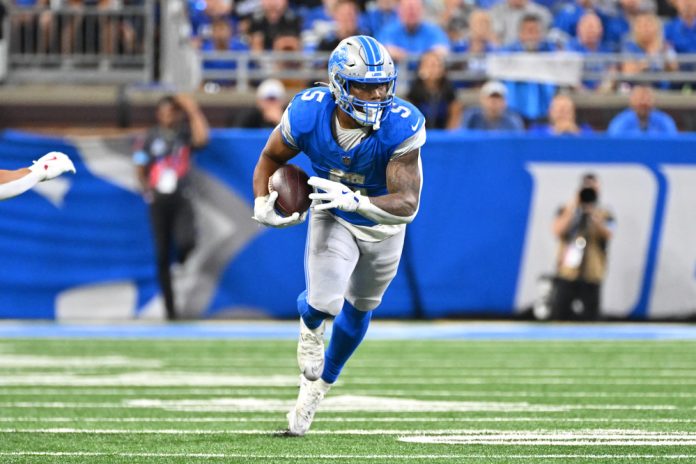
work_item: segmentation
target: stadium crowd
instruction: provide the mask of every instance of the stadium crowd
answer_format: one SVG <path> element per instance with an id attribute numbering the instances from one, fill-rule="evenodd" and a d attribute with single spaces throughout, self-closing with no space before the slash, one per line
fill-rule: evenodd
<path id="1" fill-rule="evenodd" d="M 659 90 L 691 92 L 691 83 L 663 77 L 671 73 L 696 71 L 696 63 L 680 62 L 680 56 L 696 54 L 696 0 L 298 0 L 186 0 L 192 46 L 204 52 L 203 66 L 205 70 L 235 70 L 239 65 L 235 60 L 215 57 L 208 52 L 330 52 L 342 38 L 358 34 L 372 35 L 384 44 L 403 69 L 410 71 L 399 90 L 425 114 L 429 128 L 458 129 L 530 130 L 536 133 L 555 133 L 538 127 L 551 127 L 559 106 L 566 113 L 575 112 L 571 98 L 554 99 L 559 94 L 617 93 L 627 95 L 640 83 Z M 487 81 L 486 56 L 493 53 L 516 53 L 541 54 L 566 50 L 589 58 L 583 64 L 583 80 L 578 86 L 540 81 L 501 79 L 497 92 L 492 93 L 481 86 Z M 67 8 L 77 11 L 93 9 L 107 10 L 144 4 L 144 0 L 14 0 L 15 7 L 44 11 L 33 19 L 45 33 L 38 37 L 50 37 L 52 28 L 61 26 L 63 51 L 70 48 L 70 36 L 79 33 L 78 25 L 60 25 L 61 13 Z M 105 24 L 116 31 L 103 36 L 115 37 L 115 42 L 100 40 L 101 51 L 132 50 L 141 42 L 138 27 L 125 20 Z M 463 108 L 456 94 L 463 88 L 482 88 L 481 108 Z M 488 104 L 498 102 L 506 124 L 484 117 Z M 289 94 L 313 83 L 303 79 L 281 79 Z M 230 78 L 208 78 L 205 83 L 220 87 L 236 85 L 233 72 Z M 464 71 L 468 77 L 464 80 L 452 78 L 452 71 Z M 283 69 L 298 69 L 298 64 L 290 61 L 282 64 Z M 51 47 L 51 43 L 38 41 L 35 47 Z M 580 123 L 581 134 L 592 129 Z M 647 123 L 639 123 L 638 128 L 648 129 Z M 30 21 L 16 15 L 16 21 Z M 655 101 L 650 90 L 648 100 Z"/>
<path id="2" fill-rule="evenodd" d="M 405 93 L 426 116 L 429 128 L 504 129 L 498 124 L 485 124 L 471 119 L 477 108 L 463 109 L 457 99 L 457 90 L 463 87 L 480 86 L 486 81 L 485 58 L 487 53 L 508 52 L 544 53 L 565 50 L 585 55 L 620 54 L 618 60 L 588 60 L 584 69 L 603 79 L 585 79 L 580 86 L 564 86 L 542 82 L 503 80 L 497 93 L 482 96 L 481 113 L 491 98 L 500 98 L 504 113 L 523 122 L 533 133 L 586 133 L 592 129 L 583 124 L 570 131 L 540 130 L 541 126 L 553 128 L 557 113 L 574 114 L 573 100 L 554 96 L 579 92 L 629 93 L 642 79 L 631 80 L 630 76 L 644 73 L 690 71 L 694 65 L 678 63 L 677 56 L 696 52 L 696 0 L 441 0 L 379 0 L 372 2 L 361 0 L 245 0 L 235 3 L 228 0 L 189 0 L 189 14 L 194 42 L 203 50 L 266 51 L 331 51 L 342 38 L 357 34 L 372 35 L 382 42 L 396 60 L 414 72 Z M 658 89 L 690 91 L 689 83 L 656 80 L 648 85 Z M 457 66 L 481 78 L 455 82 L 448 78 L 448 70 Z M 468 57 L 465 64 L 452 58 L 465 53 Z M 419 57 L 419 63 L 405 63 L 406 57 Z M 225 67 L 219 62 L 205 62 L 207 67 Z M 504 124 L 517 131 L 521 124 Z"/>

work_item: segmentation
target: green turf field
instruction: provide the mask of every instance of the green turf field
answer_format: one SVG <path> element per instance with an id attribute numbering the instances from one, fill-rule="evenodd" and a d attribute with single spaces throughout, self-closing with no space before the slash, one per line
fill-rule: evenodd
<path id="1" fill-rule="evenodd" d="M 294 439 L 273 436 L 285 426 L 285 415 L 296 395 L 295 343 L 291 341 L 246 340 L 0 339 L 0 463 L 178 463 L 223 462 L 256 463 L 287 462 L 411 463 L 420 462 L 511 463 L 623 463 L 696 462 L 696 342 L 658 341 L 617 342 L 527 341 L 365 341 L 325 401 L 308 436 Z"/>

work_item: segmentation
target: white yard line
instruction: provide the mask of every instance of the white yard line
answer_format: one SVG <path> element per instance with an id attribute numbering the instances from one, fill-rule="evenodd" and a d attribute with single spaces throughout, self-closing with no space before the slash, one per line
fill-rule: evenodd
<path id="1" fill-rule="evenodd" d="M 565 412 L 581 410 L 602 411 L 679 411 L 679 407 L 672 405 L 632 405 L 610 404 L 534 404 L 523 402 L 432 401 L 401 398 L 370 396 L 340 395 L 325 399 L 321 409 L 326 412 L 486 412 Z M 160 409 L 168 411 L 197 412 L 285 412 L 295 403 L 294 399 L 262 399 L 250 397 L 167 400 L 153 399 L 136 399 L 119 402 L 64 402 L 58 401 L 36 402 L 0 402 L 0 408 L 16 409 L 20 408 L 87 409 Z"/>
<path id="2" fill-rule="evenodd" d="M 346 429 L 344 430 L 312 430 L 311 435 L 391 436 L 410 437 L 405 441 L 415 441 L 425 437 L 434 443 L 438 440 L 453 439 L 499 442 L 505 441 L 531 443 L 538 441 L 578 442 L 584 440 L 590 443 L 598 443 L 604 441 L 620 442 L 629 445 L 635 443 L 651 443 L 680 444 L 686 446 L 696 445 L 696 432 L 661 432 L 625 429 L 596 429 L 567 431 L 549 430 L 539 430 L 529 431 L 490 429 L 442 429 L 420 430 L 370 429 Z M 168 435 L 268 435 L 277 432 L 273 430 L 253 429 L 232 429 L 218 430 L 196 429 L 96 429 L 60 427 L 61 428 L 8 428 L 0 429 L 0 433 L 15 434 L 105 434 Z"/>
<path id="3" fill-rule="evenodd" d="M 142 386 L 135 389 L 129 385 L 106 388 L 94 388 L 77 386 L 69 388 L 25 388 L 17 386 L 6 387 L 0 390 L 0 396 L 44 396 L 48 395 L 71 396 L 141 396 L 146 395 L 169 396 L 200 395 L 247 395 L 276 397 L 285 393 L 294 395 L 295 391 L 284 385 L 261 389 L 251 386 L 247 388 L 221 388 L 217 387 L 179 388 L 175 387 L 169 388 Z M 342 387 L 342 392 L 354 395 L 369 395 L 434 397 L 441 398 L 487 397 L 498 398 L 672 398 L 696 398 L 696 392 L 657 392 L 653 391 L 639 392 L 626 392 L 622 391 L 608 392 L 586 391 L 560 392 L 498 391 L 474 390 L 448 390 L 424 391 L 385 389 L 355 389 L 347 387 Z"/>
<path id="4" fill-rule="evenodd" d="M 303 460 L 321 459 L 328 460 L 334 459 L 343 460 L 402 460 L 425 459 L 447 460 L 458 459 L 512 459 L 525 461 L 539 459 L 589 459 L 596 460 L 619 459 L 625 460 L 648 459 L 692 460 L 696 458 L 696 454 L 553 454 L 426 454 L 311 454 L 268 454 L 238 453 L 160 453 L 116 452 L 112 453 L 102 452 L 59 452 L 37 451 L 18 451 L 14 452 L 0 452 L 0 456 L 15 457 L 42 457 L 85 457 L 166 458 L 213 459 L 280 459 Z"/>
<path id="5" fill-rule="evenodd" d="M 9 373 L 0 377 L 0 386 L 47 386 L 51 387 L 62 386 L 110 386 L 147 387 L 151 386 L 172 387 L 267 387 L 298 386 L 298 375 L 237 375 L 229 373 L 163 370 L 141 370 L 136 372 L 90 375 L 51 372 L 41 373 Z M 409 376 L 348 376 L 342 384 L 347 387 L 398 385 L 430 386 L 441 385 L 451 386 L 462 385 L 576 385 L 599 386 L 696 386 L 696 378 L 688 379 L 677 377 L 671 380 L 667 379 L 624 377 L 602 377 L 594 379 L 586 377 L 572 378 L 565 377 L 501 378 L 470 377 L 463 375 L 449 377 L 407 375 Z"/>
<path id="6" fill-rule="evenodd" d="M 66 357 L 62 356 L 32 355 L 24 355 L 14 354 L 10 355 L 0 354 L 0 368 L 48 368 L 52 369 L 63 368 L 110 368 L 117 367 L 140 368 L 157 368 L 162 366 L 162 361 L 154 359 L 145 359 L 131 358 L 123 356 L 74 356 Z"/>
<path id="7" fill-rule="evenodd" d="M 543 417 L 477 417 L 473 418 L 433 417 L 320 417 L 315 419 L 313 423 L 457 423 L 482 423 L 493 422 L 497 423 L 538 422 L 567 423 L 641 423 L 645 424 L 658 423 L 694 423 L 694 419 L 658 418 L 647 418 L 643 417 L 631 418 L 562 418 L 545 416 Z M 38 423 L 63 423 L 67 422 L 84 423 L 276 423 L 285 421 L 283 416 L 269 417 L 126 417 L 77 417 L 0 417 L 0 423 L 13 423 L 17 422 Z"/>

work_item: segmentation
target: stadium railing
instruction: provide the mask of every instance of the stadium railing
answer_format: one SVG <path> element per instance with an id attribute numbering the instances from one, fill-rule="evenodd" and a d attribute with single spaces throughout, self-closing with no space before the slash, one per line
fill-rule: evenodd
<path id="1" fill-rule="evenodd" d="M 13 6 L 9 7 L 9 31 L 8 70 L 7 81 L 13 83 L 91 83 L 120 84 L 152 81 L 154 66 L 154 41 L 155 15 L 154 0 L 145 0 L 141 6 L 127 6 L 116 9 L 100 9 L 92 7 L 72 8 L 68 7 L 54 8 L 36 8 L 30 9 Z"/>

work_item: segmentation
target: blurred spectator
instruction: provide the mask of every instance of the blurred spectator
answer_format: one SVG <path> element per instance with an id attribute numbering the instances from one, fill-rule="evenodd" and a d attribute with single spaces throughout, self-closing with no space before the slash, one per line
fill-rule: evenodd
<path id="1" fill-rule="evenodd" d="M 642 14 L 651 12 L 650 5 L 641 2 L 641 0 L 619 0 L 618 3 L 619 8 L 615 13 L 608 15 L 603 18 L 603 23 L 605 34 L 604 40 L 606 44 L 614 50 L 621 50 L 628 39 L 636 18 Z"/>
<path id="2" fill-rule="evenodd" d="M 508 105 L 529 120 L 535 120 L 546 116 L 549 104 L 556 92 L 557 86 L 551 84 L 540 82 L 516 81 L 505 81 L 508 91 Z M 503 48 L 502 51 L 511 52 L 543 53 L 556 51 L 555 45 L 543 38 L 543 27 L 540 18 L 534 15 L 523 16 L 519 30 L 519 40 Z"/>
<path id="3" fill-rule="evenodd" d="M 507 108 L 506 96 L 507 92 L 505 85 L 498 81 L 489 81 L 481 88 L 479 96 L 480 106 L 468 109 L 464 112 L 461 128 L 469 130 L 502 131 L 508 131 L 520 133 L 524 131 L 524 125 L 520 116 Z"/>
<path id="4" fill-rule="evenodd" d="M 439 12 L 437 20 L 438 24 L 444 29 L 448 29 L 450 25 L 455 21 L 466 24 L 467 19 L 473 9 L 474 3 L 468 0 L 442 0 L 442 11 Z"/>
<path id="5" fill-rule="evenodd" d="M 582 178 L 580 187 L 566 205 L 560 208 L 553 224 L 553 232 L 560 242 L 557 257 L 556 276 L 551 297 L 551 318 L 558 320 L 578 319 L 583 320 L 597 320 L 601 314 L 600 307 L 601 286 L 606 274 L 608 244 L 612 236 L 614 219 L 610 212 L 599 204 L 600 186 L 598 179 L 594 174 L 585 174 Z"/>
<path id="6" fill-rule="evenodd" d="M 424 115 L 426 128 L 447 129 L 454 129 L 460 127 L 461 117 L 461 104 L 457 99 L 454 87 L 447 77 L 445 63 L 441 55 L 435 52 L 427 52 L 421 56 L 416 78 L 410 88 L 407 99 L 417 107 Z"/>
<path id="7" fill-rule="evenodd" d="M 304 50 L 312 52 L 316 50 L 320 41 L 324 38 L 330 35 L 335 25 L 334 14 L 338 0 L 323 0 L 319 6 L 311 8 L 299 8 L 293 3 L 291 6 L 301 19 L 302 28 L 301 37 Z"/>
<path id="8" fill-rule="evenodd" d="M 212 34 L 210 38 L 203 41 L 201 45 L 201 50 L 205 52 L 249 51 L 249 46 L 233 35 L 232 25 L 229 19 L 225 17 L 217 17 L 212 24 Z M 202 62 L 203 70 L 235 70 L 237 64 L 235 60 L 220 58 L 208 58 L 204 56 Z M 231 78 L 223 79 L 207 79 L 205 83 L 213 83 L 222 86 L 227 86 L 234 85 L 235 81 Z"/>
<path id="9" fill-rule="evenodd" d="M 493 32 L 491 18 L 487 11 L 478 9 L 471 12 L 468 19 L 469 25 L 468 32 L 462 40 L 454 42 L 452 46 L 452 51 L 458 53 L 484 54 L 488 52 L 492 51 L 496 48 L 495 35 Z"/>
<path id="10" fill-rule="evenodd" d="M 12 30 L 16 31 L 14 35 L 11 39 L 11 43 L 14 51 L 25 53 L 48 53 L 51 49 L 51 39 L 55 29 L 53 13 L 49 10 L 50 0 L 15 0 L 14 5 L 19 9 L 17 14 L 12 17 Z M 35 13 L 36 10 L 44 10 L 39 13 Z"/>
<path id="11" fill-rule="evenodd" d="M 190 164 L 191 149 L 205 146 L 208 141 L 208 123 L 196 102 L 190 96 L 179 95 L 165 97 L 158 103 L 156 113 L 157 124 L 148 131 L 144 139 L 139 140 L 134 151 L 133 159 L 144 197 L 150 208 L 150 213 L 156 248 L 158 277 L 165 304 L 167 318 L 171 320 L 176 319 L 177 314 L 172 285 L 170 266 L 172 249 L 176 251 L 175 257 L 178 262 L 184 262 L 195 245 L 194 213 L 187 187 Z"/>
<path id="12" fill-rule="evenodd" d="M 250 25 L 251 47 L 253 51 L 273 50 L 273 49 L 286 47 L 285 44 L 277 46 L 275 44 L 277 38 L 282 37 L 295 37 L 299 45 L 301 26 L 301 18 L 288 8 L 287 0 L 261 0 L 261 10 L 254 14 Z M 298 45 L 297 50 L 300 49 Z"/>
<path id="13" fill-rule="evenodd" d="M 696 0 L 676 0 L 676 4 L 678 16 L 665 25 L 664 31 L 666 40 L 672 45 L 677 53 L 696 53 Z M 694 69 L 691 65 L 690 69 Z"/>
<path id="14" fill-rule="evenodd" d="M 590 126 L 586 125 L 579 126 L 576 121 L 576 109 L 573 101 L 568 95 L 562 94 L 558 94 L 552 100 L 549 109 L 549 124 L 541 125 L 534 125 L 529 129 L 529 133 L 533 134 L 557 136 L 558 135 L 577 135 L 588 134 L 593 132 Z"/>
<path id="15" fill-rule="evenodd" d="M 274 128 L 279 124 L 286 106 L 286 94 L 284 85 L 278 79 L 266 79 L 258 86 L 256 94 L 256 107 L 241 114 L 232 125 L 245 128 Z"/>
<path id="16" fill-rule="evenodd" d="M 504 45 L 508 45 L 515 42 L 519 37 L 523 18 L 533 16 L 537 17 L 541 29 L 540 31 L 541 35 L 545 35 L 551 22 L 552 17 L 549 11 L 544 7 L 529 0 L 506 0 L 493 7 L 490 11 L 494 32 L 498 38 L 498 42 Z"/>
<path id="17" fill-rule="evenodd" d="M 273 51 L 280 52 L 299 53 L 301 50 L 301 44 L 299 36 L 289 35 L 277 35 L 273 43 Z M 282 74 L 286 71 L 293 72 L 300 70 L 302 67 L 302 62 L 293 58 L 279 60 L 275 63 L 273 68 L 270 72 L 270 75 Z M 302 79 L 291 77 L 279 77 L 285 86 L 295 92 L 307 87 L 307 82 Z"/>
<path id="18" fill-rule="evenodd" d="M 675 50 L 663 39 L 662 25 L 657 15 L 645 13 L 635 18 L 633 25 L 633 39 L 625 44 L 622 51 L 629 56 L 622 64 L 622 72 L 626 74 L 638 74 L 644 72 L 657 72 L 674 71 L 678 69 Z M 670 82 L 655 83 L 659 88 L 670 88 Z"/>
<path id="19" fill-rule="evenodd" d="M 361 28 L 365 30 L 365 33 L 375 37 L 379 37 L 384 27 L 388 24 L 396 22 L 399 19 L 397 11 L 398 0 L 377 0 L 369 5 L 367 10 L 362 14 L 360 22 Z"/>
<path id="20" fill-rule="evenodd" d="M 583 54 L 581 55 L 594 54 L 611 53 L 610 49 L 602 43 L 603 27 L 600 18 L 594 13 L 590 11 L 583 15 L 577 23 L 577 38 L 571 39 L 567 46 L 567 50 Z M 595 56 L 585 62 L 582 69 L 586 72 L 605 74 L 614 66 L 609 62 L 594 61 L 599 57 Z M 583 80 L 582 84 L 585 88 L 594 90 L 601 86 L 601 80 Z"/>
<path id="21" fill-rule="evenodd" d="M 188 5 L 189 19 L 191 24 L 193 37 L 197 46 L 202 41 L 210 38 L 212 31 L 212 24 L 216 18 L 229 17 L 232 13 L 232 0 L 189 0 Z"/>
<path id="22" fill-rule="evenodd" d="M 554 34 L 560 35 L 563 41 L 566 42 L 575 37 L 580 19 L 585 15 L 591 13 L 596 13 L 595 0 L 575 0 L 564 5 L 559 12 L 554 15 L 553 24 L 553 28 Z"/>
<path id="23" fill-rule="evenodd" d="M 360 35 L 358 24 L 359 13 L 357 4 L 352 0 L 338 0 L 332 13 L 335 26 L 333 31 L 327 36 L 322 39 L 318 47 L 318 51 L 325 51 L 329 52 L 334 50 L 341 40 L 354 35 Z"/>
<path id="24" fill-rule="evenodd" d="M 655 109 L 655 100 L 653 88 L 643 85 L 634 87 L 631 93 L 629 101 L 630 108 L 623 111 L 614 117 L 610 122 L 607 132 L 611 135 L 659 134 L 672 135 L 678 132 L 676 125 L 671 116 L 659 110 Z"/>
<path id="25" fill-rule="evenodd" d="M 386 25 L 378 39 L 388 50 L 394 60 L 401 61 L 409 54 L 420 54 L 430 51 L 445 54 L 449 51 L 449 40 L 444 30 L 434 23 L 427 22 L 423 18 L 423 5 L 422 0 L 400 0 L 399 7 L 399 21 Z"/>
<path id="26" fill-rule="evenodd" d="M 470 55 L 466 64 L 466 68 L 471 74 L 481 76 L 481 81 L 485 80 L 486 74 L 486 54 L 495 50 L 496 46 L 495 39 L 492 28 L 490 15 L 484 10 L 478 9 L 471 12 L 469 19 L 469 25 L 467 34 L 458 40 L 452 40 L 452 52 L 457 53 L 465 53 Z M 455 24 L 451 25 L 450 30 L 456 30 L 461 27 L 457 22 L 461 20 L 454 19 Z M 459 67 L 455 65 L 451 69 L 456 70 L 464 69 L 464 66 Z M 456 86 L 463 86 L 470 85 L 456 82 Z"/>

